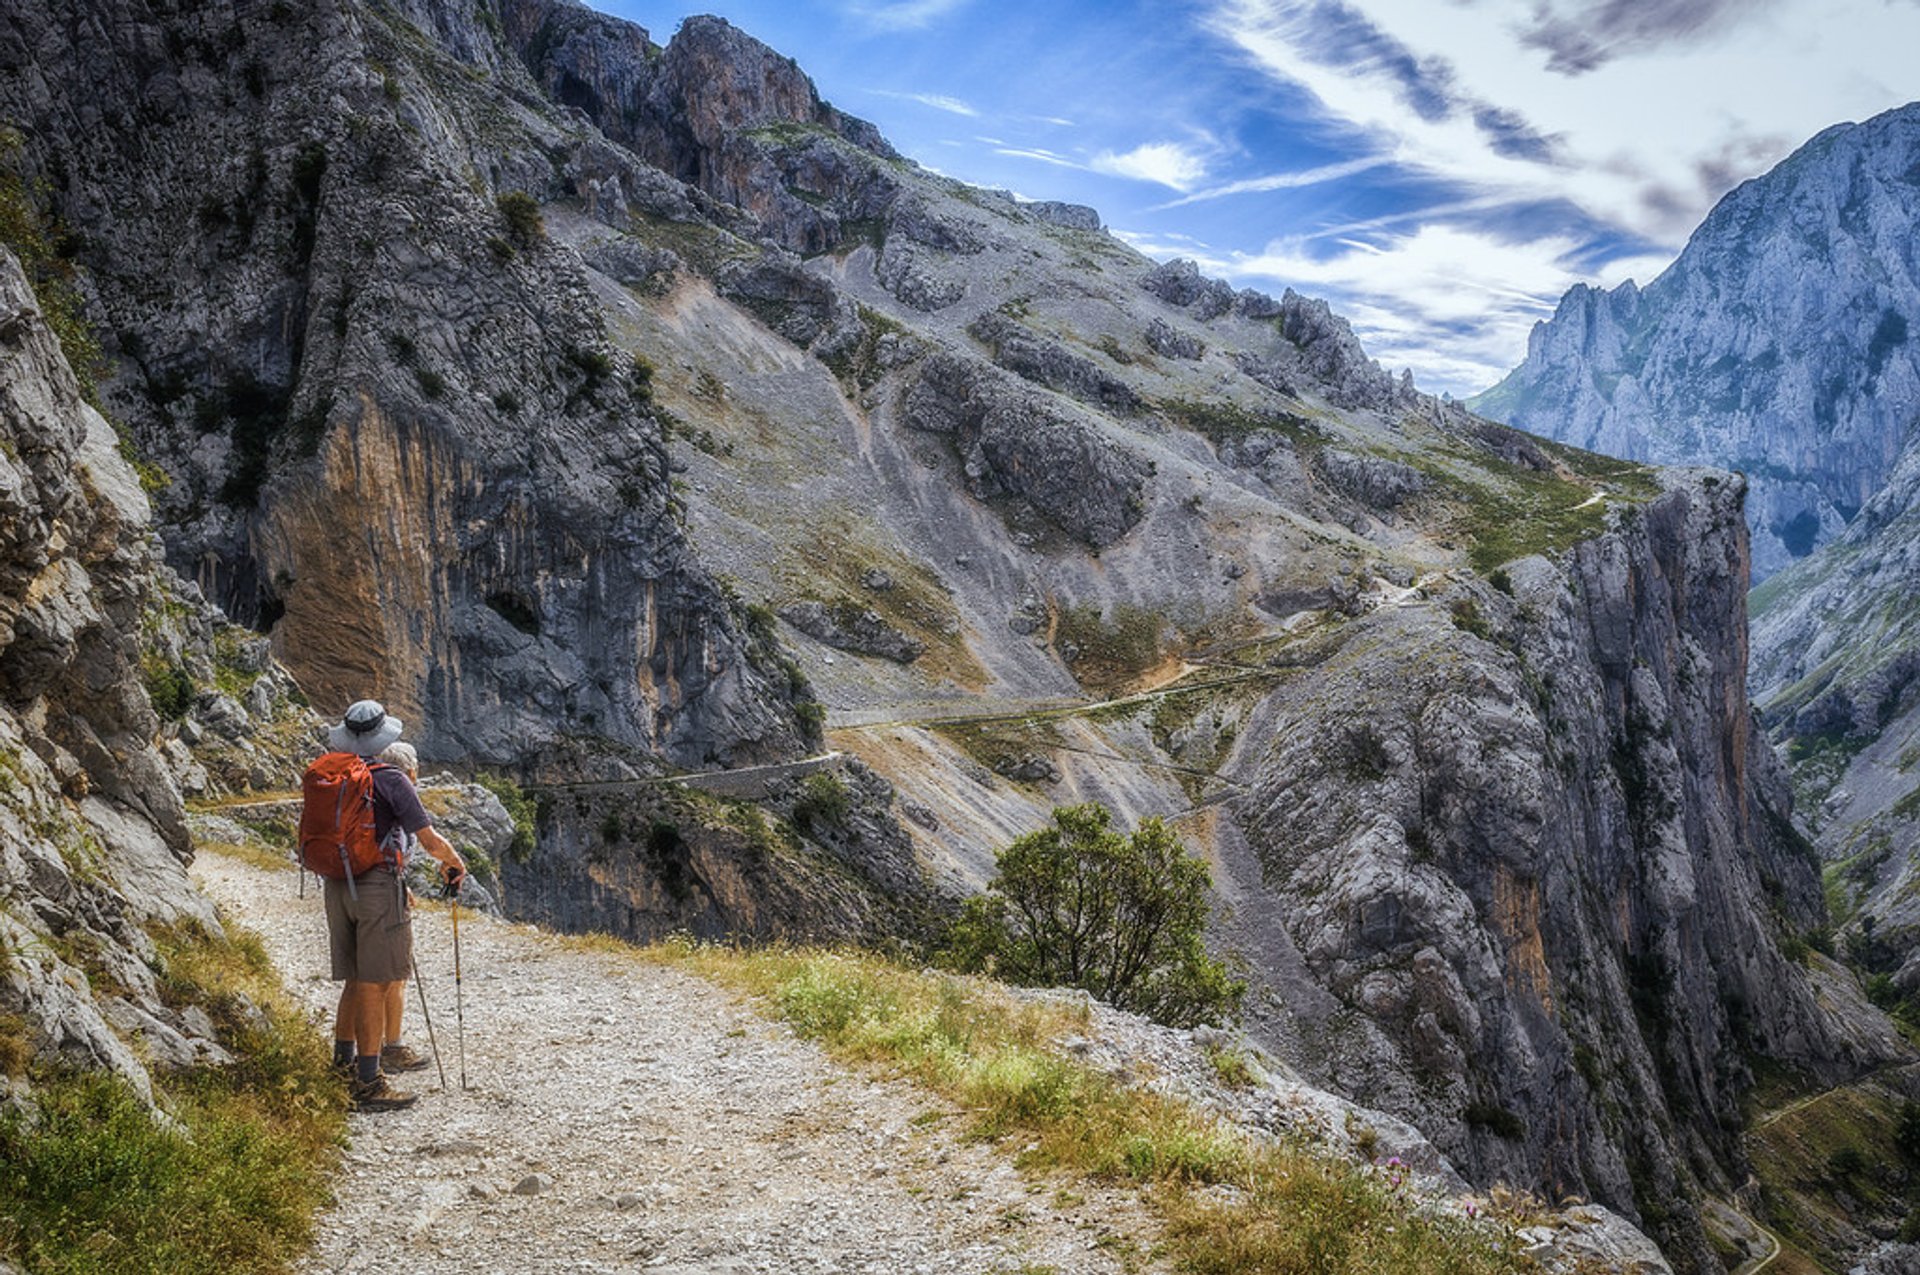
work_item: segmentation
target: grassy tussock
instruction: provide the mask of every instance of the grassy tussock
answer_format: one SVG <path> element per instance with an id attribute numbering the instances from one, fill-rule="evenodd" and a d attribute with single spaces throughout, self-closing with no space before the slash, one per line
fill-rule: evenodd
<path id="1" fill-rule="evenodd" d="M 1117 1085 L 1101 1073 L 1053 1053 L 1050 1042 L 1087 1024 L 1084 1008 L 1017 1001 L 976 980 L 910 971 L 861 954 L 771 949 L 747 952 L 682 943 L 655 946 L 648 955 L 757 996 L 778 1016 L 843 1059 L 875 1064 L 915 1080 L 961 1105 L 971 1137 L 1019 1140 L 1022 1166 L 1139 1185 L 1166 1221 L 1168 1251 L 1182 1270 L 1260 1275 L 1387 1275 L 1392 1272 L 1477 1275 L 1533 1270 L 1535 1264 L 1513 1251 L 1500 1225 L 1431 1215 L 1408 1198 L 1402 1181 L 1306 1145 L 1260 1143 L 1183 1103 Z"/>
<path id="2" fill-rule="evenodd" d="M 124 1083 L 112 1075 L 47 1073 L 34 1076 L 35 1115 L 0 1118 L 0 1251 L 34 1271 L 108 1275 L 165 1270 L 174 1275 L 287 1270 L 310 1241 L 313 1213 L 330 1198 L 328 1182 L 345 1129 L 345 1090 L 331 1074 L 325 1044 L 283 992 L 257 937 L 234 929 L 219 940 L 192 926 L 157 932 L 162 996 L 174 1005 L 199 1004 L 215 1018 L 222 1044 L 238 1059 L 232 1067 L 159 1079 L 160 1101 L 177 1126 L 158 1123 Z"/>

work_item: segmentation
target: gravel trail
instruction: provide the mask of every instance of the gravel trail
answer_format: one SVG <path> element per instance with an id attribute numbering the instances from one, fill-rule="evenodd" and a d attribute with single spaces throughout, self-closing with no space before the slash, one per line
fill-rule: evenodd
<path id="1" fill-rule="evenodd" d="M 351 1145 L 304 1272 L 653 1272 L 657 1275 L 745 1275 L 749 1272 L 848 1273 L 1120 1272 L 1127 1252 L 1138 1272 L 1159 1269 L 1144 1259 L 1154 1222 L 1131 1193 L 1027 1178 L 1000 1151 L 956 1136 L 958 1108 L 904 1081 L 881 1080 L 838 1064 L 725 989 L 629 955 L 574 948 L 544 932 L 461 913 L 468 1092 L 460 1092 L 450 920 L 442 908 L 425 908 L 416 922 L 416 951 L 452 1092 L 439 1092 L 432 1068 L 396 1079 L 424 1097 L 410 1111 L 352 1116 Z M 314 889 L 299 899 L 295 875 L 204 852 L 193 873 L 230 916 L 261 934 L 288 985 L 302 1001 L 330 1015 L 338 987 L 326 979 L 324 918 Z M 428 1037 L 409 987 L 406 1037 L 425 1053 Z"/>

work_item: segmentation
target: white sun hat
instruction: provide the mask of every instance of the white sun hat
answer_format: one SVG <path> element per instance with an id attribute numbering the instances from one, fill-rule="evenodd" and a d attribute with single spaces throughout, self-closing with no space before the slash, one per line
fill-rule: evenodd
<path id="1" fill-rule="evenodd" d="M 355 753 L 364 757 L 375 757 L 399 738 L 403 730 L 403 721 L 387 714 L 382 704 L 372 700 L 363 700 L 355 703 L 347 709 L 342 721 L 330 728 L 327 738 L 328 747 L 333 751 Z"/>

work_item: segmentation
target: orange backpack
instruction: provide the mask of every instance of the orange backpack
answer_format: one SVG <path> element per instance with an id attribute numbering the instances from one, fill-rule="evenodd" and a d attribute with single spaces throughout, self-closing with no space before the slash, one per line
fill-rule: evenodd
<path id="1" fill-rule="evenodd" d="M 304 802 L 299 831 L 300 859 L 306 868 L 323 877 L 347 881 L 350 892 L 357 877 L 382 866 L 398 870 L 401 859 L 396 847 L 384 846 L 376 835 L 374 816 L 374 772 L 388 767 L 347 752 L 327 752 L 309 766 L 303 778 Z"/>

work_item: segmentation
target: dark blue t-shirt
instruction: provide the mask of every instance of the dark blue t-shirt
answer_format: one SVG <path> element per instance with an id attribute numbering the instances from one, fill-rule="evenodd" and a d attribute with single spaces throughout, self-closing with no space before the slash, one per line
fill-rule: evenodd
<path id="1" fill-rule="evenodd" d="M 402 769 L 388 765 L 377 765 L 372 770 L 374 786 L 374 815 L 376 838 L 385 845 L 396 824 L 408 834 L 415 834 L 432 825 L 432 819 L 424 807 L 413 784 Z"/>

